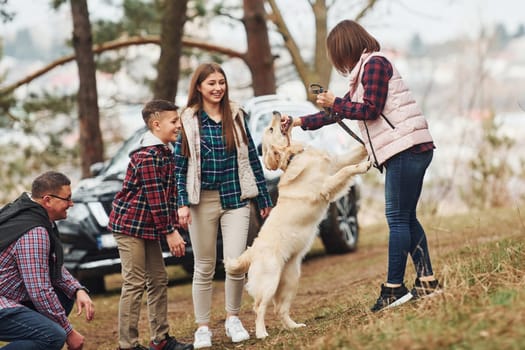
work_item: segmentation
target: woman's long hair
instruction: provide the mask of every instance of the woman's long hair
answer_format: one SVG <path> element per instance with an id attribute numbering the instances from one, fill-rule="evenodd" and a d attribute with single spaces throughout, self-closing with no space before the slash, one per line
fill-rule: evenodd
<path id="1" fill-rule="evenodd" d="M 343 20 L 336 25 L 330 32 L 326 40 L 326 45 L 328 57 L 338 72 L 344 75 L 349 74 L 360 59 L 361 55 L 365 52 L 376 52 L 381 50 L 379 42 L 371 35 L 358 23 L 352 20 Z"/>
<path id="2" fill-rule="evenodd" d="M 231 152 L 236 149 L 235 145 L 236 141 L 234 132 L 233 117 L 229 97 L 229 88 L 227 78 L 221 66 L 216 63 L 213 62 L 200 64 L 195 71 L 192 77 L 189 89 L 189 93 L 187 103 L 187 107 L 190 107 L 198 111 L 202 111 L 203 107 L 203 98 L 201 92 L 197 89 L 203 81 L 212 73 L 221 73 L 225 80 L 225 87 L 224 95 L 220 103 L 220 108 L 222 116 L 222 127 L 223 137 L 225 141 L 227 151 Z M 183 127 L 182 134 L 182 146 L 181 151 L 184 156 L 189 156 L 189 152 L 186 134 Z M 247 138 L 244 133 L 243 138 L 247 144 Z M 201 121 L 199 117 L 199 127 Z"/>

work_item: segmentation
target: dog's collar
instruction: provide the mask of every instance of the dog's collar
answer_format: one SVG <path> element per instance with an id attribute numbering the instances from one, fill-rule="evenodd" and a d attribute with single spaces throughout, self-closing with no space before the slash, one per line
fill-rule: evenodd
<path id="1" fill-rule="evenodd" d="M 302 149 L 296 153 L 291 154 L 288 158 L 287 162 L 286 163 L 286 169 L 290 164 L 292 160 L 293 160 L 295 156 L 303 152 L 304 150 L 304 148 Z"/>
<path id="2" fill-rule="evenodd" d="M 297 154 L 291 154 L 289 158 L 288 157 L 287 166 L 289 166 L 289 165 L 295 156 Z"/>

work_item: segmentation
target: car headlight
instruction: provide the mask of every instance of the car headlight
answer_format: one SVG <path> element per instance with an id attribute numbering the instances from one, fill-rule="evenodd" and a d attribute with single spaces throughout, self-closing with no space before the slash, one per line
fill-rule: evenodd
<path id="1" fill-rule="evenodd" d="M 73 207 L 71 207 L 68 211 L 68 219 L 71 219 L 75 221 L 80 222 L 84 220 L 90 216 L 90 212 L 87 206 L 83 203 L 75 203 Z"/>
<path id="2" fill-rule="evenodd" d="M 101 227 L 107 227 L 109 222 L 109 218 L 101 202 L 89 202 L 87 205 L 97 222 Z"/>

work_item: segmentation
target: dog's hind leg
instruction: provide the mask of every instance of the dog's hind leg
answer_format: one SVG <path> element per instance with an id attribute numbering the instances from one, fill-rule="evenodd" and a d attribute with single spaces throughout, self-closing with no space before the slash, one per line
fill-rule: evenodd
<path id="1" fill-rule="evenodd" d="M 285 328 L 291 329 L 306 326 L 302 323 L 297 323 L 293 320 L 291 318 L 289 314 L 292 301 L 296 294 L 300 275 L 302 256 L 297 255 L 286 263 L 281 276 L 280 283 L 274 298 L 274 301 L 276 312 L 280 317 Z"/>
<path id="2" fill-rule="evenodd" d="M 262 339 L 268 336 L 265 324 L 265 316 L 268 305 L 273 298 L 278 286 L 280 274 L 280 269 L 277 263 L 270 258 L 261 263 L 260 259 L 252 262 L 249 273 L 248 283 L 246 287 L 248 292 L 254 299 L 254 310 L 256 314 L 256 337 Z"/>
<path id="3" fill-rule="evenodd" d="M 259 300 L 258 302 L 254 303 L 254 310 L 256 314 L 256 337 L 259 339 L 263 339 L 267 337 L 268 335 L 265 324 L 265 320 L 264 319 L 269 300 Z"/>

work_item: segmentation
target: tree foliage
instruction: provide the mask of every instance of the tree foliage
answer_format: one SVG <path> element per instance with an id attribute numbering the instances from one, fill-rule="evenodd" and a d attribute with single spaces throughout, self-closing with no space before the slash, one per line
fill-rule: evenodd
<path id="1" fill-rule="evenodd" d="M 331 79 L 332 68 L 326 57 L 325 42 L 328 30 L 327 21 L 330 8 L 337 3 L 337 0 L 333 1 L 323 0 L 311 0 L 307 2 L 310 4 L 315 22 L 315 37 L 313 59 L 304 56 L 297 41 L 293 36 L 284 17 L 282 15 L 276 0 L 267 0 L 271 10 L 269 17 L 277 29 L 283 40 L 286 49 L 291 57 L 291 62 L 303 84 L 306 94 L 310 100 L 314 100 L 314 96 L 308 93 L 309 84 L 315 82 L 327 87 Z M 366 15 L 376 4 L 377 0 L 368 0 L 359 2 L 362 6 L 360 10 L 354 19 L 357 21 Z"/>
<path id="2" fill-rule="evenodd" d="M 501 133 L 501 125 L 496 119 L 493 113 L 482 124 L 482 136 L 476 148 L 477 152 L 469 162 L 470 174 L 470 179 L 467 186 L 461 192 L 462 198 L 471 208 L 484 209 L 495 207 L 503 207 L 508 206 L 511 201 L 512 195 L 512 191 L 509 180 L 515 175 L 515 171 L 509 161 L 512 157 L 512 151 L 515 141 L 507 136 Z"/>
<path id="3" fill-rule="evenodd" d="M 7 23 L 13 20 L 15 13 L 10 10 L 9 9 L 7 5 L 8 5 L 8 0 L 0 0 L 0 21 L 4 22 L 2 23 Z"/>
<path id="4" fill-rule="evenodd" d="M 156 97 L 173 99 L 177 92 L 177 83 L 181 75 L 192 74 L 192 62 L 204 59 L 222 62 L 233 57 L 243 60 L 252 74 L 254 95 L 274 93 L 276 88 L 274 65 L 275 56 L 268 37 L 269 29 L 267 19 L 271 21 L 284 40 L 285 47 L 290 53 L 293 65 L 306 88 L 310 82 L 316 81 L 329 85 L 331 68 L 324 55 L 324 39 L 326 35 L 326 18 L 331 2 L 318 0 L 308 2 L 316 19 L 315 54 L 313 61 L 308 57 L 303 57 L 298 45 L 290 33 L 275 1 L 245 0 L 242 8 L 238 6 L 228 7 L 225 2 L 218 2 L 211 5 L 205 0 L 183 1 L 156 0 L 152 1 L 124 0 L 122 4 L 123 18 L 98 20 L 90 22 L 87 14 L 82 15 L 92 27 L 83 37 L 92 42 L 90 52 L 85 45 L 82 54 L 75 45 L 79 43 L 78 32 L 67 44 L 75 49 L 75 53 L 54 60 L 46 66 L 7 86 L 2 84 L 0 88 L 0 107 L 8 118 L 0 118 L 0 124 L 21 126 L 25 130 L 38 130 L 36 121 L 42 122 L 41 118 L 32 118 L 36 114 L 69 118 L 77 111 L 79 119 L 53 126 L 61 130 L 53 130 L 58 136 L 76 124 L 80 133 L 80 147 L 63 145 L 71 155 L 81 154 L 83 176 L 89 175 L 89 164 L 103 159 L 103 140 L 97 129 L 99 123 L 98 116 L 97 86 L 89 76 L 94 76 L 90 61 L 93 57 L 98 72 L 115 75 L 127 69 L 128 76 L 137 79 L 135 85 L 146 87 L 143 97 L 129 102 L 143 103 L 149 93 Z M 37 78 L 73 60 L 78 62 L 80 80 L 79 93 L 65 98 L 53 91 L 44 89 L 38 93 L 31 93 L 31 98 L 24 104 L 14 98 L 13 92 Z M 218 15 L 244 24 L 248 48 L 245 53 L 228 48 L 228 43 L 207 42 L 205 36 L 195 36 L 193 29 L 183 36 L 183 28 L 188 21 L 190 28 L 201 28 Z M 154 44 L 160 47 L 159 60 L 151 63 L 156 76 L 133 74 L 133 66 L 137 60 L 137 56 L 130 56 L 127 48 L 132 46 Z M 106 101 L 125 102 L 126 94 L 117 92 L 111 96 L 106 96 Z M 56 8 L 65 4 L 68 0 L 52 0 L 51 5 Z M 373 6 L 376 1 L 367 1 L 360 16 Z M 79 102 L 75 105 L 66 102 L 76 97 Z M 77 5 L 87 1 L 70 0 Z M 172 62 L 183 62 L 181 68 Z M 270 13 L 265 13 L 266 9 L 271 9 Z M 57 47 L 56 52 L 63 52 Z"/>

